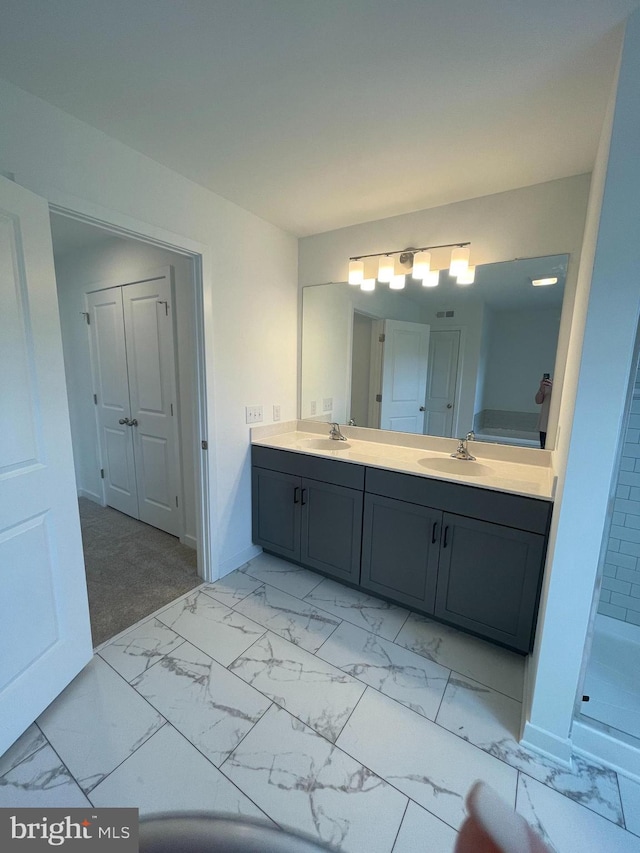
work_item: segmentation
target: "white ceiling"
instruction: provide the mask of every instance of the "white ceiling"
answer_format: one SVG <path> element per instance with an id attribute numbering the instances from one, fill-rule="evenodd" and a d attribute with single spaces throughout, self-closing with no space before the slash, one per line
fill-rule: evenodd
<path id="1" fill-rule="evenodd" d="M 2 0 L 0 35 L 0 76 L 294 234 L 303 235 L 591 171 L 619 49 L 622 23 L 638 0 L 392 0 Z"/>

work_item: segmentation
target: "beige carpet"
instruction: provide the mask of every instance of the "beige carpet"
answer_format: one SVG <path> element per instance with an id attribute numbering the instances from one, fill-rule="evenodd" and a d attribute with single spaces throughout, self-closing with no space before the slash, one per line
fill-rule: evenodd
<path id="1" fill-rule="evenodd" d="M 196 551 L 181 544 L 177 538 L 108 507 L 104 508 L 86 499 L 80 498 L 79 503 L 86 571 L 93 643 L 95 647 L 202 582 L 196 572 Z"/>

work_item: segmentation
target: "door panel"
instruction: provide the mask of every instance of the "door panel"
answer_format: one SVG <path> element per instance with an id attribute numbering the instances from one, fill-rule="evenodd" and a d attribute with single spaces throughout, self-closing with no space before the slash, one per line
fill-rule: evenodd
<path id="1" fill-rule="evenodd" d="M 108 505 L 138 519 L 138 503 L 136 489 L 133 436 L 131 427 L 118 423 L 121 419 L 130 417 L 130 408 L 121 288 L 116 287 L 87 294 L 86 302 L 91 322 L 89 329 L 92 369 L 97 400 L 96 411 L 104 477 L 105 499 Z"/>
<path id="2" fill-rule="evenodd" d="M 91 659 L 92 651 L 83 556 L 79 522 L 47 202 L 9 181 L 0 177 L 0 355 L 2 359 L 2 379 L 0 383 L 0 575 L 0 755 L 4 752 Z"/>
<path id="3" fill-rule="evenodd" d="M 122 288 L 124 310 L 131 416 L 138 424 L 131 429 L 135 448 L 139 519 L 174 535 L 180 535 L 181 517 L 177 502 L 179 490 L 179 473 L 174 336 L 171 284 L 167 276 L 156 280 L 136 283 Z"/>
<path id="4" fill-rule="evenodd" d="M 430 327 L 426 325 L 401 321 L 385 320 L 384 331 L 385 336 L 383 358 L 382 385 L 382 398 L 380 412 L 380 428 L 422 434 L 424 426 L 424 411 L 427 375 Z"/>
<path id="5" fill-rule="evenodd" d="M 433 436 L 451 437 L 453 429 L 460 337 L 460 330 L 432 331 L 429 352 L 429 365 L 427 381 L 425 424 L 425 433 Z"/>

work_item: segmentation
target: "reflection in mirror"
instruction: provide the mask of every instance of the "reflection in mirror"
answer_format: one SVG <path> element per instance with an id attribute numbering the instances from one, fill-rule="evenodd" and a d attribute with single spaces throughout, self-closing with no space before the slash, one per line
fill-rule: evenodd
<path id="1" fill-rule="evenodd" d="M 540 405 L 534 400 L 544 374 L 548 373 L 553 381 L 568 254 L 477 266 L 475 284 L 464 287 L 441 271 L 439 287 L 428 288 L 408 277 L 404 291 L 393 291 L 379 282 L 372 293 L 341 282 L 303 288 L 301 418 L 346 423 L 352 420 L 359 426 L 449 437 L 463 436 L 472 429 L 480 440 L 540 447 Z M 550 277 L 558 280 L 553 285 L 535 286 L 531 282 Z"/>

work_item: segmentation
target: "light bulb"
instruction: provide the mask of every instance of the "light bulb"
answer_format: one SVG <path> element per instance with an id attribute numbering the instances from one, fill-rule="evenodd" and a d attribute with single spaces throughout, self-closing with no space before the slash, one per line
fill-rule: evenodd
<path id="1" fill-rule="evenodd" d="M 399 275 L 393 275 L 389 284 L 390 289 L 399 290 L 403 289 L 405 286 L 405 274 Z"/>
<path id="2" fill-rule="evenodd" d="M 468 266 L 465 272 L 458 275 L 457 280 L 457 285 L 469 285 L 473 283 L 475 279 L 475 266 Z"/>
<path id="3" fill-rule="evenodd" d="M 364 265 L 363 261 L 357 260 L 352 260 L 349 262 L 348 283 L 354 285 L 361 284 L 364 277 Z"/>
<path id="4" fill-rule="evenodd" d="M 451 276 L 456 277 L 467 270 L 469 263 L 469 256 L 470 252 L 468 247 L 455 247 L 451 253 L 451 259 L 449 271 Z"/>
<path id="5" fill-rule="evenodd" d="M 384 256 L 380 258 L 377 277 L 379 282 L 386 283 L 390 282 L 394 274 L 394 259 L 389 256 Z"/>
<path id="6" fill-rule="evenodd" d="M 435 287 L 439 285 L 439 280 L 440 270 L 430 270 L 425 278 L 423 279 L 422 284 L 425 287 Z"/>
<path id="7" fill-rule="evenodd" d="M 431 254 L 425 251 L 415 253 L 413 265 L 412 275 L 414 279 L 425 279 L 430 270 Z"/>
<path id="8" fill-rule="evenodd" d="M 362 291 L 373 291 L 375 288 L 375 282 L 376 282 L 375 278 L 370 278 L 368 279 L 363 279 L 360 285 Z"/>

